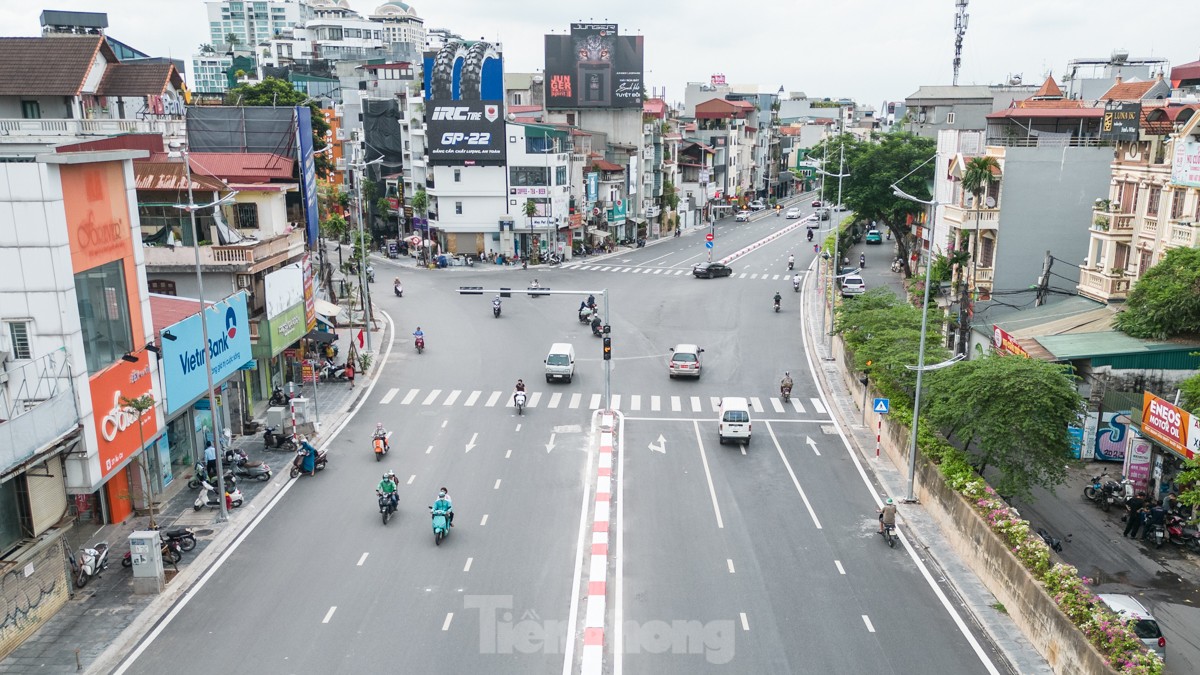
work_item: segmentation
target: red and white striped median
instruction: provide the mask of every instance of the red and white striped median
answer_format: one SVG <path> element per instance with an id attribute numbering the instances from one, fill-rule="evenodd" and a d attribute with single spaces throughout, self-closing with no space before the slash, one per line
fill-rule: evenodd
<path id="1" fill-rule="evenodd" d="M 601 675 L 605 643 L 606 598 L 608 568 L 610 509 L 613 483 L 614 419 L 612 412 L 603 412 L 601 416 L 601 428 L 596 487 L 594 503 L 587 600 L 585 607 L 584 636 L 581 663 L 581 675 Z"/>

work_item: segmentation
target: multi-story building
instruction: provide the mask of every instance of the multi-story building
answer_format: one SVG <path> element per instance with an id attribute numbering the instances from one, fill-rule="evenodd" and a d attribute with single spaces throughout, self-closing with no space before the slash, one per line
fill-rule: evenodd
<path id="1" fill-rule="evenodd" d="M 424 21 L 417 13 L 413 6 L 399 0 L 392 0 L 377 7 L 371 16 L 372 20 L 383 24 L 383 38 L 385 43 L 409 43 L 417 46 L 418 50 L 424 49 L 426 42 L 426 30 L 424 26 Z"/>
<path id="2" fill-rule="evenodd" d="M 1173 247 L 1200 247 L 1200 160 L 1200 105 L 1163 105 L 1143 108 L 1136 139 L 1118 141 L 1111 169 L 1111 185 L 1097 200 L 1088 232 L 1090 238 L 1086 256 L 1080 267 L 1079 294 L 1104 302 L 1119 302 L 1125 300 L 1132 285 Z"/>
<path id="3" fill-rule="evenodd" d="M 494 248 L 489 247 L 481 250 L 506 250 L 506 233 L 514 237 L 516 249 L 526 256 L 535 251 L 540 258 L 551 252 L 563 258 L 570 251 L 569 222 L 570 190 L 569 133 L 565 130 L 546 125 L 510 123 L 506 123 L 508 188 L 507 212 L 513 223 L 512 229 L 493 237 Z M 525 214 L 527 202 L 533 202 L 536 213 L 531 217 Z"/>
<path id="4" fill-rule="evenodd" d="M 904 100 L 905 115 L 893 123 L 903 130 L 927 138 L 936 139 L 941 130 L 985 130 L 988 126 L 988 115 L 1010 107 L 1014 102 L 1037 94 L 1037 88 L 1029 85 L 1022 85 L 1019 78 L 1014 78 L 1006 85 L 923 86 Z"/>
<path id="5" fill-rule="evenodd" d="M 238 44 L 248 46 L 253 46 L 304 24 L 314 17 L 313 4 L 305 0 L 210 0 L 205 3 L 207 9 L 211 44 L 216 45 Z"/>

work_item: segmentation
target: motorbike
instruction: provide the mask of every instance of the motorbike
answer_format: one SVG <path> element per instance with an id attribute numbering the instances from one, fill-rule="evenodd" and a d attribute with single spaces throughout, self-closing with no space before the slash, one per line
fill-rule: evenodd
<path id="1" fill-rule="evenodd" d="M 784 403 L 790 402 L 790 396 L 792 389 L 792 387 L 785 385 L 781 385 L 781 397 Z"/>
<path id="2" fill-rule="evenodd" d="M 166 537 L 160 532 L 160 543 L 162 558 L 166 563 L 176 564 L 182 560 L 182 544 L 180 540 Z M 122 567 L 128 568 L 132 566 L 132 555 L 131 551 L 127 551 L 122 558 Z"/>
<path id="3" fill-rule="evenodd" d="M 794 268 L 794 260 L 789 260 L 788 263 L 788 270 L 793 272 Z"/>
<path id="4" fill-rule="evenodd" d="M 435 510 L 433 506 L 430 506 L 435 545 L 440 545 L 441 540 L 445 538 L 448 534 L 449 528 L 447 511 L 440 509 Z"/>
<path id="5" fill-rule="evenodd" d="M 373 267 L 367 264 L 366 271 L 366 278 L 369 283 L 373 283 L 375 280 L 375 276 Z"/>
<path id="6" fill-rule="evenodd" d="M 402 285 L 399 283 L 394 283 L 394 295 L 397 297 L 402 297 L 403 291 Z"/>
<path id="7" fill-rule="evenodd" d="M 890 547 L 894 547 L 896 539 L 895 526 L 894 524 L 889 524 L 885 523 L 883 526 L 883 530 L 881 534 Z"/>
<path id="8" fill-rule="evenodd" d="M 1200 541 L 1196 540 L 1199 534 L 1196 529 L 1186 526 L 1184 519 L 1175 513 L 1169 513 L 1166 518 L 1166 531 L 1168 540 L 1173 544 L 1181 546 L 1187 546 L 1195 550 L 1200 547 Z"/>
<path id="9" fill-rule="evenodd" d="M 499 318 L 501 314 L 501 304 L 498 302 L 492 304 L 493 310 L 493 314 L 494 318 Z"/>
<path id="10" fill-rule="evenodd" d="M 378 503 L 382 519 L 385 526 L 397 510 L 397 498 L 396 493 L 387 494 L 377 490 L 378 499 Z"/>
<path id="11" fill-rule="evenodd" d="M 291 478 L 296 478 L 302 471 L 303 460 L 305 455 L 303 450 L 298 450 L 292 464 L 289 474 Z M 327 464 L 327 450 L 319 450 L 317 454 L 314 465 L 314 473 L 323 470 Z"/>
<path id="12" fill-rule="evenodd" d="M 324 381 L 346 381 L 350 380 L 349 374 L 347 368 L 347 364 L 336 365 L 330 360 L 324 363 L 319 374 L 320 379 Z"/>
<path id="13" fill-rule="evenodd" d="M 641 248 L 645 247 L 646 243 L 646 242 L 645 238 L 643 238 L 639 237 L 636 241 L 636 246 L 637 248 Z"/>
<path id="14" fill-rule="evenodd" d="M 276 386 L 271 395 L 269 401 L 269 406 L 274 407 L 284 406 L 288 405 L 289 401 L 293 396 L 284 394 L 282 387 Z"/>
<path id="15" fill-rule="evenodd" d="M 578 317 L 580 324 L 588 324 L 591 322 L 593 313 L 591 308 L 586 307 L 578 312 Z"/>
<path id="16" fill-rule="evenodd" d="M 386 437 L 375 437 L 373 440 L 373 450 L 377 461 L 381 461 L 384 455 L 386 455 L 389 450 L 387 441 L 387 437 L 390 437 L 391 432 L 388 432 Z"/>
<path id="17" fill-rule="evenodd" d="M 165 539 L 178 542 L 181 551 L 190 551 L 194 549 L 197 544 L 194 531 L 190 528 L 185 527 L 163 532 L 160 534 Z"/>
<path id="18" fill-rule="evenodd" d="M 793 280 L 792 284 L 793 286 L 794 292 L 799 292 L 800 288 L 800 284 L 799 280 Z"/>
<path id="19" fill-rule="evenodd" d="M 682 234 L 681 233 L 680 229 L 676 228 L 674 233 L 673 236 L 674 237 L 678 237 Z"/>
<path id="20" fill-rule="evenodd" d="M 418 354 L 422 353 L 425 347 L 425 341 L 423 336 L 416 336 L 414 341 L 414 345 L 418 353 Z"/>
<path id="21" fill-rule="evenodd" d="M 514 396 L 514 403 L 518 411 L 518 415 L 523 415 L 523 410 L 525 406 L 526 402 L 526 396 L 525 392 L 517 391 Z"/>
<path id="22" fill-rule="evenodd" d="M 891 271 L 895 273 L 902 271 L 903 267 L 900 259 L 896 258 L 891 265 Z"/>
<path id="23" fill-rule="evenodd" d="M 209 476 L 205 462 L 196 462 L 194 466 L 194 476 L 189 480 L 188 485 L 189 489 L 196 489 L 200 488 L 203 482 L 215 482 L 215 476 Z M 231 469 L 226 468 L 224 478 L 227 485 L 235 485 L 237 481 L 236 477 Z"/>
<path id="24" fill-rule="evenodd" d="M 226 464 L 233 467 L 233 473 L 238 476 L 254 478 L 260 481 L 269 481 L 272 475 L 271 469 L 265 462 L 257 461 L 251 461 L 242 449 L 227 449 L 224 456 Z"/>
<path id="25" fill-rule="evenodd" d="M 594 322 L 591 327 L 592 335 L 596 337 L 602 337 L 602 333 L 601 326 Z"/>
<path id="26" fill-rule="evenodd" d="M 99 578 L 102 571 L 106 570 L 108 565 L 107 560 L 109 549 L 107 542 L 101 542 L 92 547 L 81 548 L 77 561 L 78 569 L 75 584 L 77 588 L 84 588 L 92 578 Z"/>
<path id="27" fill-rule="evenodd" d="M 865 258 L 865 254 L 861 255 L 860 254 L 860 258 L 859 265 L 860 269 L 865 269 L 865 265 L 866 263 Z"/>
<path id="28" fill-rule="evenodd" d="M 1167 539 L 1167 531 L 1164 523 L 1147 523 L 1144 538 L 1149 539 L 1154 541 L 1156 548 L 1161 548 Z"/>
<path id="29" fill-rule="evenodd" d="M 774 305 L 774 310 L 777 314 L 780 311 L 781 307 L 780 302 L 775 300 Z"/>
<path id="30" fill-rule="evenodd" d="M 1093 477 L 1090 484 L 1084 488 L 1084 497 L 1098 504 L 1105 511 L 1109 511 L 1117 500 L 1116 496 L 1120 489 L 1120 485 L 1108 476 L 1106 471 Z"/>
<path id="31" fill-rule="evenodd" d="M 550 254 L 547 259 L 547 263 L 552 266 L 561 264 L 562 260 L 557 254 Z"/>
<path id="32" fill-rule="evenodd" d="M 296 441 L 289 435 L 276 433 L 277 426 L 269 426 L 264 429 L 263 438 L 265 449 L 283 449 L 290 452 L 294 452 L 297 448 Z"/>
<path id="33" fill-rule="evenodd" d="M 807 234 L 807 241 L 810 242 L 813 240 L 813 231 L 808 229 Z"/>
<path id="34" fill-rule="evenodd" d="M 205 481 L 201 483 L 201 490 L 193 505 L 194 510 L 198 511 L 205 506 L 213 508 L 219 508 L 221 503 L 219 499 L 215 488 L 209 482 Z M 227 489 L 225 496 L 225 504 L 227 509 L 240 507 L 244 502 L 242 494 L 235 486 L 231 491 Z"/>

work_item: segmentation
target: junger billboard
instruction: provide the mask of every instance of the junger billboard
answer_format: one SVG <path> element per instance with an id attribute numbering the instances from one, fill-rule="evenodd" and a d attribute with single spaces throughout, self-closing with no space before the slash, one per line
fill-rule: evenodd
<path id="1" fill-rule="evenodd" d="M 545 65 L 548 108 L 620 108 L 641 107 L 644 75 L 644 45 L 642 36 L 617 35 L 617 24 L 572 23 L 570 35 L 545 35 Z"/>
<path id="2" fill-rule="evenodd" d="M 162 339 L 163 352 L 162 371 L 166 395 L 167 413 L 171 414 L 189 404 L 207 389 L 205 362 L 206 354 L 211 360 L 214 384 L 220 383 L 233 374 L 251 359 L 250 329 L 247 314 L 246 293 L 240 292 L 207 308 L 206 313 L 208 333 L 207 340 L 202 334 L 200 317 L 198 313 L 162 330 L 176 339 Z"/>
<path id="3" fill-rule="evenodd" d="M 434 100 L 428 102 L 428 151 L 431 163 L 445 165 L 467 162 L 503 163 L 505 159 L 504 123 L 500 101 L 472 101 Z"/>
<path id="4" fill-rule="evenodd" d="M 503 100 L 504 95 L 502 51 L 500 45 L 488 42 L 455 42 L 448 43 L 438 52 L 427 52 L 423 55 L 424 67 L 424 87 L 426 100 Z"/>

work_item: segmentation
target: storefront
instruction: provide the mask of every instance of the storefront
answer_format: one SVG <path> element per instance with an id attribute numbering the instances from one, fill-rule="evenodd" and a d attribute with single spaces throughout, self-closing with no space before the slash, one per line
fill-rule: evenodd
<path id="1" fill-rule="evenodd" d="M 299 264 L 287 266 L 264 276 L 264 289 L 266 310 L 265 317 L 259 320 L 258 340 L 253 347 L 253 354 L 258 370 L 254 374 L 251 401 L 267 400 L 275 387 L 286 387 L 289 380 L 299 383 L 298 374 L 301 370 L 301 354 L 286 352 L 316 326 L 315 298 L 312 287 L 313 279 L 307 260 Z"/>
<path id="2" fill-rule="evenodd" d="M 1138 484 L 1144 484 L 1151 497 L 1155 499 L 1163 499 L 1171 492 L 1179 493 L 1174 481 L 1187 460 L 1194 460 L 1200 453 L 1200 418 L 1149 392 L 1144 392 L 1141 410 L 1135 411 L 1135 433 L 1131 435 L 1129 447 L 1126 454 L 1126 472 Z"/>

